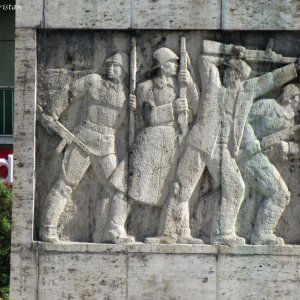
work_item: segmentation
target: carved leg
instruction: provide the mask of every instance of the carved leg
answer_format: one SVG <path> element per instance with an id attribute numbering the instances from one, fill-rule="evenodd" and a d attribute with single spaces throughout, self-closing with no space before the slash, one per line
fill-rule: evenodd
<path id="1" fill-rule="evenodd" d="M 160 227 L 162 227 L 162 234 L 157 237 L 149 237 L 145 239 L 145 243 L 154 244 L 175 244 L 180 230 L 182 215 L 182 211 L 178 202 L 179 188 L 179 184 L 176 182 L 173 186 L 171 194 L 172 194 L 168 202 L 164 205 L 163 210 L 161 214 Z"/>
<path id="2" fill-rule="evenodd" d="M 220 174 L 221 180 L 221 197 L 219 206 L 218 210 L 217 221 L 217 235 L 211 239 L 214 245 L 226 245 L 230 246 L 237 245 L 245 245 L 245 239 L 236 235 L 235 231 L 235 227 L 238 213 L 243 200 L 244 199 L 245 185 L 238 167 L 235 161 L 231 156 L 227 149 L 222 149 L 222 157 Z"/>
<path id="3" fill-rule="evenodd" d="M 125 224 L 130 210 L 130 206 L 125 199 L 125 195 L 121 192 L 117 192 L 114 196 L 112 200 L 108 221 L 106 230 L 103 238 L 104 242 L 115 243 L 119 244 L 122 243 L 131 243 L 135 242 L 135 237 L 128 235 L 125 228 Z"/>
<path id="4" fill-rule="evenodd" d="M 255 245 L 283 245 L 285 241 L 281 238 L 276 236 L 273 231 L 285 208 L 286 207 L 280 207 L 273 204 L 270 200 L 266 204 L 262 204 L 258 211 L 253 232 L 251 238 L 251 243 Z"/>
<path id="5" fill-rule="evenodd" d="M 71 198 L 72 190 L 71 186 L 63 179 L 59 179 L 52 188 L 46 198 L 45 202 L 46 206 L 43 211 L 41 217 L 41 226 L 39 231 L 39 235 L 40 239 L 44 242 L 56 243 L 60 241 L 57 234 L 57 227 L 59 219 L 64 209 L 66 202 Z"/>
<path id="6" fill-rule="evenodd" d="M 290 193 L 284 181 L 276 168 L 263 153 L 258 153 L 258 154 L 240 162 L 241 170 L 245 180 L 258 194 L 263 196 L 264 200 L 259 208 L 257 213 L 253 232 L 251 238 L 251 243 L 255 245 L 283 245 L 284 243 L 283 239 L 276 236 L 273 232 L 276 225 L 285 208 L 288 204 L 290 199 Z"/>
<path id="7" fill-rule="evenodd" d="M 191 235 L 191 231 L 189 223 L 190 219 L 189 208 L 188 202 L 183 202 L 182 204 L 183 218 L 179 236 L 177 240 L 177 243 L 182 244 L 203 244 L 203 241 L 200 239 L 193 238 Z"/>
<path id="8" fill-rule="evenodd" d="M 91 161 L 91 165 L 95 174 L 98 178 L 98 182 L 102 185 L 101 199 L 98 199 L 94 213 L 95 213 L 95 217 L 94 230 L 92 238 L 92 241 L 96 243 L 101 243 L 106 229 L 106 225 L 109 217 L 111 204 L 115 192 L 108 181 L 111 175 L 117 167 L 117 158 L 115 154 L 111 154 L 101 158 L 94 156 Z M 125 174 L 119 174 L 122 175 L 125 177 Z"/>
<path id="9" fill-rule="evenodd" d="M 71 144 L 66 150 L 62 166 L 62 171 L 63 175 L 57 181 L 51 189 L 45 200 L 41 215 L 41 225 L 39 231 L 39 236 L 42 241 L 46 242 L 55 243 L 60 242 L 57 233 L 57 228 L 60 217 L 68 200 L 71 199 L 73 189 L 78 185 L 84 175 L 90 164 L 89 157 L 86 153 L 75 145 Z"/>
<path id="10" fill-rule="evenodd" d="M 273 231 L 277 224 L 282 214 L 289 202 L 290 198 L 290 193 L 285 183 L 276 168 L 269 162 L 268 169 L 266 164 L 263 171 L 270 170 L 264 173 L 265 180 L 260 181 L 260 190 L 269 191 L 270 196 L 263 202 L 259 209 L 257 214 L 254 229 L 251 238 L 251 243 L 255 245 L 283 245 L 285 241 L 281 238 L 276 236 Z"/>
<path id="11" fill-rule="evenodd" d="M 167 207 L 166 206 L 167 211 L 166 216 L 162 223 L 163 223 L 162 235 L 158 237 L 148 238 L 144 241 L 147 243 L 158 244 L 184 243 L 201 244 L 203 240 L 192 238 L 189 223 L 189 200 L 195 188 L 201 177 L 205 167 L 204 161 L 198 150 L 193 147 L 188 146 L 179 164 L 177 171 L 176 181 L 174 184 L 169 201 L 166 203 Z"/>

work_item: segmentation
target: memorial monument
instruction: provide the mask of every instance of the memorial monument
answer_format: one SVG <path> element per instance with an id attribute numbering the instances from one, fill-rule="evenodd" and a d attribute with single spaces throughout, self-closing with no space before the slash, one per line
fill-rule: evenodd
<path id="1" fill-rule="evenodd" d="M 220 1 L 197 1 L 188 5 L 163 1 L 153 2 L 126 1 L 122 3 L 79 3 L 77 11 L 70 2 L 46 1 L 35 4 L 36 16 L 29 13 L 28 4 L 20 0 L 23 10 L 17 13 L 15 135 L 15 173 L 13 219 L 11 299 L 286 299 L 300 298 L 298 266 L 300 262 L 300 196 L 300 112 L 299 65 L 300 47 L 299 22 L 283 8 L 272 7 L 281 16 L 275 23 L 265 6 L 265 24 L 253 18 L 249 12 L 259 2 L 239 4 L 234 0 L 221 6 Z M 236 10 L 246 18 L 238 19 Z"/>

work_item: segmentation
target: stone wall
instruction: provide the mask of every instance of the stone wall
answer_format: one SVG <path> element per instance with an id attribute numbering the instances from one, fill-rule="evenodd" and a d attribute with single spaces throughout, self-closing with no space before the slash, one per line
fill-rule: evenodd
<path id="1" fill-rule="evenodd" d="M 198 0 L 194 1 L 149 1 L 131 0 L 102 2 L 94 1 L 26 1 L 20 0 L 16 2 L 23 7 L 16 12 L 16 55 L 14 149 L 14 186 L 11 285 L 10 299 L 200 299 L 298 299 L 300 295 L 299 286 L 300 243 L 299 197 L 299 157 L 290 154 L 279 147 L 265 150 L 263 154 L 276 169 L 273 174 L 278 181 L 277 171 L 291 194 L 291 199 L 274 230 L 277 235 L 284 238 L 286 245 L 250 245 L 256 215 L 262 201 L 246 176 L 242 173 L 246 186 L 246 195 L 238 214 L 235 229 L 237 234 L 244 238 L 247 245 L 213 245 L 218 226 L 222 227 L 222 221 L 216 219 L 216 204 L 224 193 L 224 187 L 215 191 L 211 173 L 206 169 L 189 202 L 189 223 L 193 237 L 203 239 L 204 245 L 175 242 L 170 244 L 158 243 L 151 244 L 143 243 L 146 238 L 158 236 L 162 233 L 161 216 L 165 213 L 163 205 L 146 206 L 140 203 L 133 208 L 126 222 L 126 232 L 135 237 L 136 243 L 106 244 L 104 238 L 112 199 L 106 185 L 100 185 L 92 169 L 87 170 L 59 215 L 58 234 L 60 241 L 56 243 L 42 242 L 39 236 L 46 199 L 60 174 L 64 151 L 58 153 L 57 148 L 61 143 L 61 138 L 55 134 L 50 135 L 40 121 L 39 105 L 46 111 L 67 86 L 89 74 L 105 73 L 104 62 L 116 48 L 130 54 L 132 37 L 136 37 L 137 79 L 138 84 L 151 78 L 153 52 L 162 47 L 167 47 L 180 56 L 180 37 L 186 37 L 186 46 L 194 71 L 194 80 L 203 94 L 206 86 L 201 81 L 200 57 L 205 51 L 203 44 L 205 40 L 245 47 L 243 56 L 249 50 L 272 51 L 285 57 L 299 57 L 300 51 L 299 18 L 300 8 L 297 0 L 273 1 Z M 86 109 L 85 104 L 75 102 L 60 116 L 59 121 L 73 133 Z M 252 78 L 271 72 L 284 65 L 270 56 L 267 61 L 250 61 Z M 128 138 L 125 126 L 117 138 L 116 153 L 118 161 L 122 161 L 128 150 Z M 280 86 L 260 99 L 275 99 L 279 104 L 283 90 Z M 299 147 L 299 139 L 291 134 L 292 138 L 283 140 L 290 147 Z M 292 78 L 286 82 L 298 83 L 300 79 Z M 277 185 L 275 180 L 264 189 Z M 190 130 L 196 121 L 195 115 Z"/>

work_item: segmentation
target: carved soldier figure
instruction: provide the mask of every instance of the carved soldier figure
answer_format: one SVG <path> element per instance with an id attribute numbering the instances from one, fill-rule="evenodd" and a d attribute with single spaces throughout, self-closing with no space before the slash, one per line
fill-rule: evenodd
<path id="1" fill-rule="evenodd" d="M 59 242 L 57 231 L 59 219 L 64 209 L 66 202 L 71 199 L 72 193 L 83 177 L 90 166 L 94 169 L 95 173 L 98 176 L 99 182 L 108 187 L 107 180 L 115 169 L 118 163 L 115 146 L 116 142 L 116 135 L 125 121 L 127 113 L 127 88 L 124 82 L 125 77 L 128 72 L 128 57 L 125 53 L 118 51 L 105 60 L 106 70 L 106 76 L 95 74 L 91 74 L 83 77 L 75 81 L 67 88 L 69 98 L 59 97 L 53 101 L 51 106 L 48 110 L 47 122 L 46 126 L 50 128 L 59 118 L 63 111 L 67 109 L 69 103 L 78 100 L 85 101 L 86 113 L 83 117 L 83 121 L 75 127 L 73 134 L 73 140 L 67 147 L 64 154 L 62 165 L 62 170 L 60 176 L 46 197 L 41 216 L 41 224 L 39 232 L 39 236 L 42 241 L 49 242 Z"/>
<path id="2" fill-rule="evenodd" d="M 287 156 L 295 158 L 299 157 L 299 141 L 300 107 L 300 88 L 299 84 L 289 84 L 283 88 L 281 94 L 277 100 L 273 99 L 262 99 L 254 103 L 251 109 L 248 120 L 252 127 L 257 138 L 261 142 L 262 150 L 267 153 L 268 156 L 272 155 L 276 152 L 281 154 L 281 159 L 287 159 Z"/>
<path id="3" fill-rule="evenodd" d="M 251 243 L 255 245 L 283 245 L 284 243 L 283 239 L 275 235 L 273 231 L 278 221 L 289 202 L 290 198 L 290 193 L 283 179 L 277 169 L 261 151 L 260 144 L 255 135 L 252 127 L 248 122 L 245 127 L 244 134 L 241 144 L 240 151 L 237 160 L 238 165 L 242 174 L 243 178 L 250 188 L 258 195 L 262 196 L 262 201 L 257 212 L 253 232 L 251 236 Z"/>
<path id="4" fill-rule="evenodd" d="M 238 237 L 235 232 L 235 226 L 238 212 L 244 197 L 245 185 L 235 159 L 238 153 L 249 111 L 254 100 L 267 93 L 283 85 L 297 77 L 295 66 L 291 64 L 258 77 L 249 79 L 251 68 L 246 62 L 239 58 L 232 58 L 228 60 L 224 58 L 203 54 L 200 58 L 200 72 L 203 91 L 199 111 L 196 122 L 191 130 L 187 140 L 187 148 L 179 163 L 175 189 L 179 187 L 178 206 L 182 213 L 181 218 L 182 226 L 186 227 L 189 223 L 188 202 L 206 166 L 213 178 L 216 186 L 221 185 L 221 193 L 218 210 L 216 217 L 217 232 L 212 238 L 213 244 L 237 245 L 246 243 L 244 238 Z M 217 66 L 223 66 L 223 86 L 222 84 Z M 170 224 L 166 224 L 164 235 L 168 235 Z M 240 52 L 241 48 L 237 47 L 235 52 Z"/>
<path id="5" fill-rule="evenodd" d="M 179 89 L 177 76 L 178 70 L 178 56 L 170 49 L 164 47 L 155 51 L 153 55 L 156 74 L 153 78 L 139 84 L 137 90 L 137 106 L 135 103 L 135 97 L 131 95 L 131 105 L 136 109 L 141 116 L 143 121 L 143 127 L 137 135 L 129 159 L 128 190 L 124 187 L 120 188 L 113 200 L 107 228 L 107 236 L 105 240 L 109 242 L 118 243 L 124 240 L 122 237 L 126 235 L 124 227 L 131 205 L 136 202 L 158 207 L 163 206 L 175 173 L 176 161 L 178 158 L 179 145 L 178 136 L 178 116 L 183 112 L 187 112 L 189 116 L 189 122 L 191 122 L 193 117 L 196 113 L 198 104 L 198 92 L 196 86 L 188 72 L 181 72 L 178 79 L 187 83 L 187 99 L 178 97 L 178 93 Z M 183 237 L 181 242 L 189 242 L 193 240 L 189 232 Z M 128 195 L 128 202 L 126 199 L 126 192 Z"/>
<path id="6" fill-rule="evenodd" d="M 244 133 L 237 161 L 242 174 L 245 181 L 256 194 L 263 198 L 258 210 L 251 239 L 251 243 L 257 245 L 284 245 L 283 239 L 275 235 L 273 231 L 290 200 L 290 193 L 282 177 L 276 168 L 262 151 L 258 137 L 261 139 L 272 137 L 274 143 L 278 144 L 285 143 L 281 139 L 288 138 L 289 134 L 285 129 L 289 129 L 295 125 L 295 111 L 300 110 L 300 103 L 299 98 L 300 90 L 294 83 L 284 87 L 280 98 L 283 105 L 281 105 L 274 99 L 263 99 L 254 103 L 251 109 Z M 274 138 L 276 133 L 279 139 Z M 273 144 L 266 147 L 275 146 Z M 286 136 L 282 135 L 286 132 Z M 250 124 L 253 124 L 253 129 Z"/>

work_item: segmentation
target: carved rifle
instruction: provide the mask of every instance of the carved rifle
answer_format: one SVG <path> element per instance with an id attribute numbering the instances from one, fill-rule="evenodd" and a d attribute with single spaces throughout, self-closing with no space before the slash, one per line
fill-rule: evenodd
<path id="1" fill-rule="evenodd" d="M 136 39 L 132 38 L 131 44 L 130 61 L 130 94 L 134 96 L 136 89 L 136 72 L 137 68 L 136 53 Z M 129 147 L 131 146 L 134 140 L 135 136 L 135 115 L 134 111 L 130 106 L 129 108 Z"/>
<path id="2" fill-rule="evenodd" d="M 294 133 L 294 132 L 300 128 L 300 125 L 293 125 L 295 126 L 281 130 L 263 138 L 262 139 L 261 143 L 260 143 L 262 148 L 266 148 L 279 143 L 282 141 L 289 139 Z"/>
<path id="3" fill-rule="evenodd" d="M 181 37 L 180 40 L 180 72 L 184 71 L 187 72 L 187 57 L 186 44 L 185 37 Z M 178 114 L 178 123 L 180 128 L 181 134 L 181 140 L 185 136 L 188 130 L 188 111 L 184 111 Z M 187 98 L 187 90 L 186 83 L 182 82 L 179 79 L 179 97 L 182 98 Z"/>
<path id="4" fill-rule="evenodd" d="M 48 127 L 59 136 L 63 139 L 62 140 L 56 149 L 59 153 L 65 148 L 66 144 L 70 144 L 73 142 L 88 154 L 91 154 L 90 150 L 73 134 L 63 125 L 58 121 L 56 119 L 54 122 L 50 120 L 48 115 L 44 113 L 42 107 L 38 104 L 37 108 L 38 110 L 38 119 L 40 122 L 45 128 Z"/>
<path id="5" fill-rule="evenodd" d="M 231 44 L 227 45 L 222 43 L 217 42 L 208 40 L 204 40 L 203 45 L 203 52 L 205 55 L 220 56 L 230 56 L 244 59 L 245 61 L 252 62 L 269 62 L 285 64 L 294 63 L 298 63 L 298 58 L 290 57 L 284 57 L 281 55 L 274 52 L 269 49 L 265 51 L 259 50 L 248 49 L 241 46 L 236 46 Z M 239 56 L 242 52 L 242 57 Z M 236 50 L 241 50 L 239 51 Z"/>

